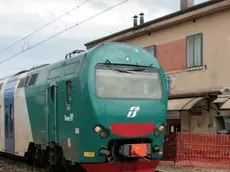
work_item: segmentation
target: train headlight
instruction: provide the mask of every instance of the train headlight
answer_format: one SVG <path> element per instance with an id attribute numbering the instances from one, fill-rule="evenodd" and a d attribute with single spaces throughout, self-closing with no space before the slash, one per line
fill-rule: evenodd
<path id="1" fill-rule="evenodd" d="M 100 133 L 100 132 L 102 129 L 102 127 L 98 125 L 94 127 L 94 132 L 99 133 Z"/>
<path id="2" fill-rule="evenodd" d="M 158 128 L 159 131 L 162 132 L 164 131 L 165 127 L 164 125 L 160 125 Z"/>
<path id="3" fill-rule="evenodd" d="M 101 138 L 106 139 L 109 135 L 109 131 L 107 129 L 100 125 L 96 125 L 94 128 L 94 132 L 98 134 Z"/>

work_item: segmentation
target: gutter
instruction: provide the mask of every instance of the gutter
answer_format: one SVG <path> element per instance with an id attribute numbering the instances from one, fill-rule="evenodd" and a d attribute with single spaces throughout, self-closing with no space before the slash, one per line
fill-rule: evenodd
<path id="1" fill-rule="evenodd" d="M 228 88 L 218 87 L 220 88 L 217 88 L 210 90 L 199 91 L 199 92 L 196 91 L 188 93 L 182 93 L 169 95 L 169 99 L 179 99 L 183 98 L 196 97 L 200 97 L 214 95 L 220 95 L 228 93 L 229 95 L 229 91 L 230 92 Z"/>

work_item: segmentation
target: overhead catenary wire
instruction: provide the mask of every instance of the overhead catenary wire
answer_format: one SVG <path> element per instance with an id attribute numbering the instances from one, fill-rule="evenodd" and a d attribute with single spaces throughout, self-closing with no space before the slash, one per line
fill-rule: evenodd
<path id="1" fill-rule="evenodd" d="M 87 0 L 83 2 L 77 6 L 66 12 L 55 19 L 44 25 L 31 33 L 19 40 L 13 43 L 7 47 L 2 49 L 1 51 L 0 49 L 0 53 L 1 53 L 7 50 L 17 44 L 22 41 L 24 41 L 25 44 L 26 39 L 30 38 L 33 35 L 46 27 L 50 25 L 56 21 L 60 19 L 66 15 L 67 15 L 73 11 L 77 9 L 90 1 L 93 1 L 91 0 Z"/>
<path id="2" fill-rule="evenodd" d="M 44 40 L 35 44 L 32 46 L 27 48 L 26 50 L 22 50 L 21 52 L 17 53 L 12 56 L 9 57 L 2 61 L 0 61 L 0 65 L 1 64 L 13 58 L 14 58 L 19 55 L 26 52 L 27 51 L 47 41 L 67 31 L 74 28 L 75 27 L 80 25 L 100 15 L 108 11 L 121 5 L 125 3 L 130 0 L 124 0 L 120 2 L 100 12 L 82 21 L 71 26 L 70 27 L 63 30 Z"/>

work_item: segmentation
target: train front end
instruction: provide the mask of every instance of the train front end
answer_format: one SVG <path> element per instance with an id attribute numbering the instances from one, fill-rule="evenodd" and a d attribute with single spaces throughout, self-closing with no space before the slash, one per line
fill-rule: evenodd
<path id="1" fill-rule="evenodd" d="M 88 151 L 88 158 L 86 152 L 85 161 L 81 165 L 88 171 L 107 171 L 111 172 L 130 171 L 142 172 L 153 171 L 157 166 L 163 154 L 163 148 L 164 134 L 166 122 L 168 93 L 167 90 L 167 82 L 163 71 L 156 59 L 140 47 L 128 44 L 118 43 L 107 43 L 99 47 L 89 53 L 88 65 L 89 69 L 88 76 L 88 82 L 89 98 L 91 101 L 93 120 L 90 124 L 91 132 L 91 142 L 87 143 Z M 94 155 L 89 157 L 90 152 Z"/>

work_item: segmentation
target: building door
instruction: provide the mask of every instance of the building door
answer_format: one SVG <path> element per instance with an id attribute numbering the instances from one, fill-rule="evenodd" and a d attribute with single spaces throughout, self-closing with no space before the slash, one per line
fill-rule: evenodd
<path id="1" fill-rule="evenodd" d="M 181 132 L 181 124 L 169 124 L 169 134 L 177 132 Z"/>
<path id="2" fill-rule="evenodd" d="M 181 128 L 180 119 L 168 119 L 167 122 L 166 130 L 165 135 L 164 145 L 163 152 L 164 152 L 162 160 L 163 159 L 165 161 L 173 161 L 175 160 L 176 150 L 176 131 L 179 132 L 181 131 Z"/>
<path id="3" fill-rule="evenodd" d="M 179 119 L 168 119 L 167 122 L 166 130 L 165 135 L 167 137 L 174 133 L 176 133 L 176 131 L 179 132 L 181 132 L 181 120 Z"/>
<path id="4" fill-rule="evenodd" d="M 5 109 L 5 151 L 9 153 L 11 153 L 13 154 L 15 150 L 15 146 L 14 129 L 14 106 L 13 101 L 10 100 L 12 99 L 6 99 L 5 104 L 6 102 Z"/>

